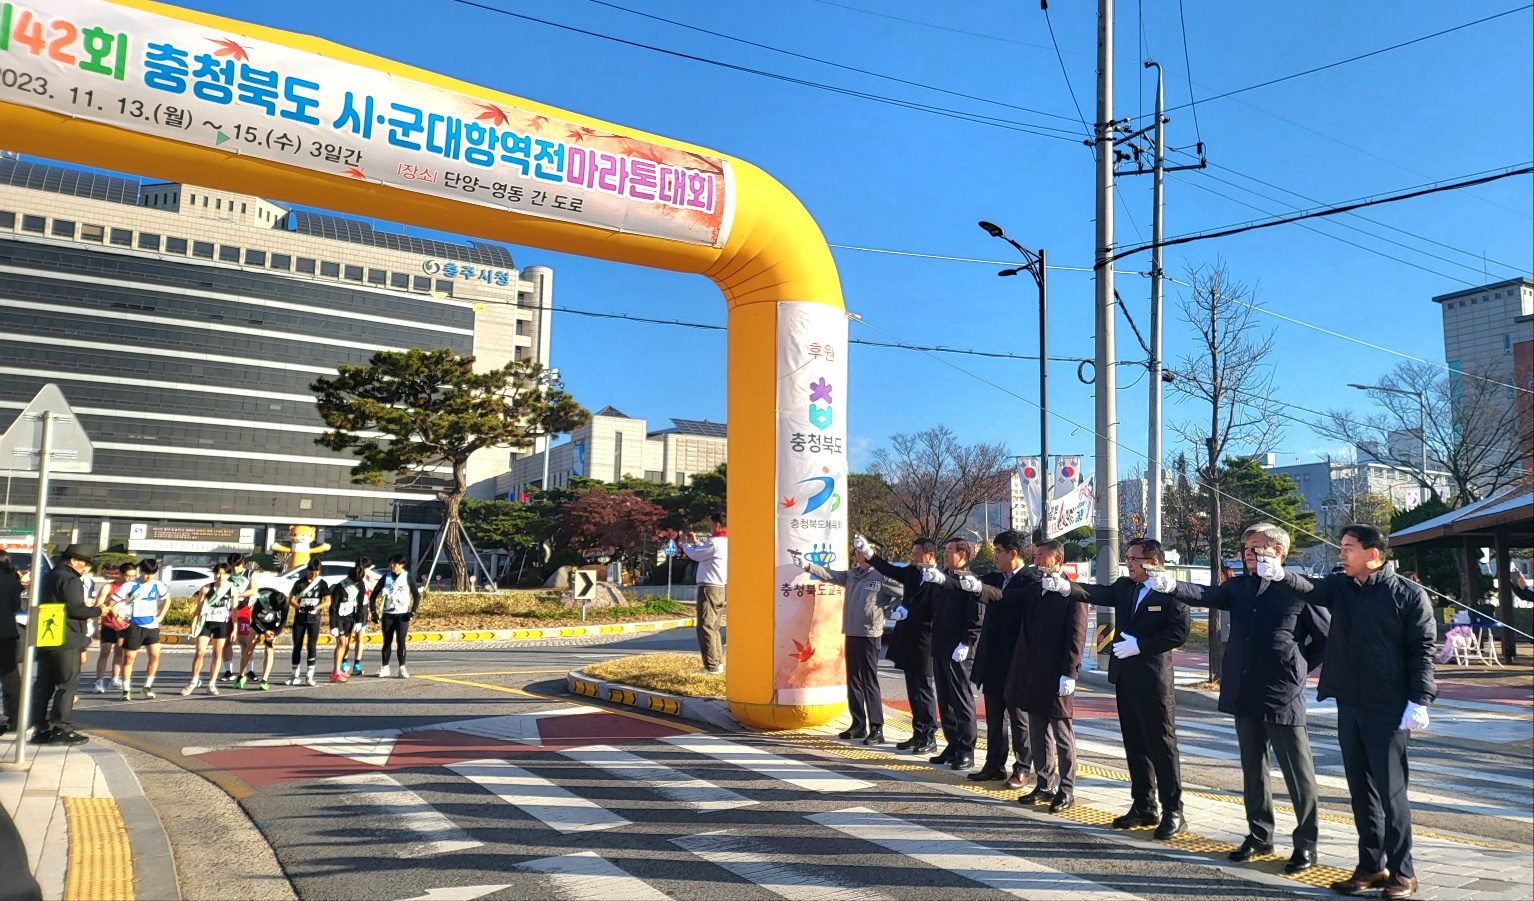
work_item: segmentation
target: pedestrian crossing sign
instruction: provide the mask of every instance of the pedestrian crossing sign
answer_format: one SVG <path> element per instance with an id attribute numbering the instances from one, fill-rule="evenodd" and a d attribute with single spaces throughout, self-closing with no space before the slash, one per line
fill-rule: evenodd
<path id="1" fill-rule="evenodd" d="M 1094 645 L 1097 653 L 1100 654 L 1105 653 L 1108 647 L 1116 637 L 1116 630 L 1110 625 L 1105 624 L 1097 626 Z"/>
<path id="2" fill-rule="evenodd" d="M 44 604 L 39 606 L 36 622 L 38 628 L 36 647 L 43 648 L 59 647 L 63 645 L 66 622 L 65 606 L 61 604 Z"/>

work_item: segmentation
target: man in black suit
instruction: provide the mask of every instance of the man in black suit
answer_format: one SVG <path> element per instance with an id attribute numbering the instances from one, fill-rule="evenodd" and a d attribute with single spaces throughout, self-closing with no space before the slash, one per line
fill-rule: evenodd
<path id="1" fill-rule="evenodd" d="M 1142 538 L 1129 542 L 1126 552 L 1128 574 L 1109 585 L 1085 585 L 1088 604 L 1114 607 L 1117 632 L 1108 671 L 1109 682 L 1115 686 L 1116 704 L 1131 783 L 1132 806 L 1128 813 L 1112 821 L 1114 829 L 1156 825 L 1155 838 L 1166 840 L 1184 832 L 1179 758 L 1175 730 L 1175 690 L 1172 651 L 1186 643 L 1191 625 L 1188 608 L 1171 595 L 1153 589 L 1152 574 L 1164 567 L 1164 550 L 1158 540 Z"/>
<path id="2" fill-rule="evenodd" d="M 923 581 L 923 572 L 936 566 L 936 541 L 927 537 L 919 537 L 913 541 L 910 551 L 910 566 L 891 564 L 877 553 L 864 536 L 854 535 L 853 548 L 864 555 L 874 570 L 898 583 L 903 589 L 903 604 L 891 613 L 890 619 L 896 622 L 886 654 L 894 667 L 902 671 L 912 718 L 912 736 L 894 746 L 899 750 L 908 750 L 913 754 L 927 754 L 936 750 L 937 717 L 932 652 L 931 585 Z"/>
<path id="3" fill-rule="evenodd" d="M 992 541 L 998 570 L 980 578 L 984 586 L 980 600 L 987 605 L 971 677 L 973 682 L 982 689 L 986 714 L 988 751 L 981 771 L 968 775 L 970 780 L 983 782 L 1005 780 L 1008 787 L 1020 789 L 1027 784 L 1032 767 L 1026 712 L 1007 705 L 1005 699 L 1006 676 L 1012 662 L 1021 625 L 1025 580 L 1019 575 L 1031 559 L 1031 544 L 1022 533 L 1010 530 L 999 533 Z M 1009 747 L 1009 733 L 1011 750 L 1016 756 L 1009 776 L 1006 769 Z"/>
<path id="4" fill-rule="evenodd" d="M 931 649 L 940 721 L 946 745 L 943 751 L 929 760 L 933 763 L 948 764 L 953 770 L 967 770 L 973 767 L 977 733 L 977 719 L 970 677 L 973 651 L 981 634 L 984 610 L 978 600 L 983 584 L 968 568 L 974 554 L 974 545 L 966 539 L 950 538 L 944 545 L 943 568 L 924 570 L 922 578 L 931 585 L 932 631 Z"/>

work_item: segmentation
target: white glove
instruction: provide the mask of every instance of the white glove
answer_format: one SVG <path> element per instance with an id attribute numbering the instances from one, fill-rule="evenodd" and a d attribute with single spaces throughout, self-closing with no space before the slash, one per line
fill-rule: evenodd
<path id="1" fill-rule="evenodd" d="M 977 594 L 981 591 L 982 585 L 981 580 L 971 574 L 966 574 L 958 579 L 959 588 L 968 593 Z"/>
<path id="2" fill-rule="evenodd" d="M 864 536 L 860 534 L 854 534 L 852 545 L 854 550 L 867 556 L 871 557 L 873 554 L 872 547 Z"/>
<path id="3" fill-rule="evenodd" d="M 1257 555 L 1257 561 L 1256 574 L 1262 579 L 1268 581 L 1279 581 L 1285 577 L 1285 571 L 1281 561 L 1277 557 L 1265 555 Z"/>
<path id="4" fill-rule="evenodd" d="M 1111 652 L 1118 659 L 1125 659 L 1141 654 L 1137 638 L 1128 634 L 1122 634 L 1121 640 L 1111 646 Z"/>
<path id="5" fill-rule="evenodd" d="M 897 606 L 889 615 L 889 619 L 894 622 L 899 622 L 905 620 L 908 616 L 908 610 L 903 606 Z"/>
<path id="6" fill-rule="evenodd" d="M 1076 686 L 1076 680 L 1068 677 L 1062 676 L 1059 682 L 1059 689 L 1058 693 L 1060 697 L 1066 697 L 1074 693 Z"/>
<path id="7" fill-rule="evenodd" d="M 338 628 L 334 627 L 330 629 L 330 635 L 333 637 L 337 637 L 340 633 Z"/>
<path id="8" fill-rule="evenodd" d="M 1426 730 L 1429 724 L 1429 717 L 1427 707 L 1408 701 L 1398 729 L 1406 731 L 1421 731 Z"/>
<path id="9" fill-rule="evenodd" d="M 922 582 L 940 586 L 944 585 L 947 581 L 947 577 L 941 570 L 934 568 L 923 569 Z"/>
<path id="10" fill-rule="evenodd" d="M 800 563 L 801 568 L 807 573 L 811 571 L 812 565 L 810 561 L 806 559 L 801 558 Z"/>
<path id="11" fill-rule="evenodd" d="M 967 659 L 970 651 L 969 647 L 963 644 L 959 644 L 955 649 L 952 655 L 952 661 L 961 663 Z"/>
<path id="12" fill-rule="evenodd" d="M 1150 587 L 1151 591 L 1161 593 L 1170 593 L 1175 590 L 1178 581 L 1166 570 L 1148 570 L 1148 578 L 1145 584 Z"/>
<path id="13" fill-rule="evenodd" d="M 1042 586 L 1045 593 L 1054 592 L 1066 597 L 1070 594 L 1072 583 L 1066 576 L 1048 573 L 1043 576 Z"/>

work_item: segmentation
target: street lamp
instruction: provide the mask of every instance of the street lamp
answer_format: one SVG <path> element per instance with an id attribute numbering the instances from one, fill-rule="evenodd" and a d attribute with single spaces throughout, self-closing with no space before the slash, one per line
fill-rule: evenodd
<path id="1" fill-rule="evenodd" d="M 564 387 L 559 369 L 552 368 L 541 371 L 537 378 L 537 382 L 541 390 L 559 390 Z M 540 487 L 544 495 L 549 491 L 549 473 L 552 438 L 558 433 L 545 433 L 544 438 L 543 461 L 543 472 Z"/>
<path id="2" fill-rule="evenodd" d="M 1424 490 L 1432 494 L 1432 484 L 1430 480 L 1428 468 L 1428 452 L 1426 442 L 1426 392 L 1408 390 L 1375 385 L 1369 385 L 1354 383 L 1348 383 L 1348 387 L 1365 391 L 1377 391 L 1412 396 L 1416 396 L 1419 402 L 1419 439 L 1421 458 L 1422 485 Z"/>
<path id="3" fill-rule="evenodd" d="M 1038 287 L 1039 313 L 1040 448 L 1041 496 L 1040 526 L 1047 524 L 1051 494 L 1052 472 L 1048 450 L 1047 333 L 1047 284 L 1046 251 L 1042 248 L 1035 252 L 1025 248 L 1009 237 L 999 225 L 982 220 L 978 225 L 991 236 L 1005 241 L 1022 254 L 1026 262 L 1024 266 L 998 272 L 998 276 L 1011 277 L 1025 271 L 1032 275 Z"/>

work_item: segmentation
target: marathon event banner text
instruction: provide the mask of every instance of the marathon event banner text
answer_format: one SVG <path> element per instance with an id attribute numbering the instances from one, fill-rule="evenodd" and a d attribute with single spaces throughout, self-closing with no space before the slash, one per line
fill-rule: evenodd
<path id="1" fill-rule="evenodd" d="M 733 184 L 727 161 L 600 131 L 315 54 L 97 0 L 0 0 L 0 100 L 137 132 L 326 173 L 536 216 L 701 245 L 722 246 L 728 236 Z"/>
<path id="2" fill-rule="evenodd" d="M 835 570 L 849 570 L 846 493 L 848 468 L 846 450 L 847 321 L 840 307 L 804 302 L 778 303 L 777 342 L 777 525 L 775 569 L 776 636 L 774 682 L 777 704 L 810 706 L 845 702 L 845 677 L 842 627 L 842 586 L 813 579 L 802 570 L 801 559 Z"/>

